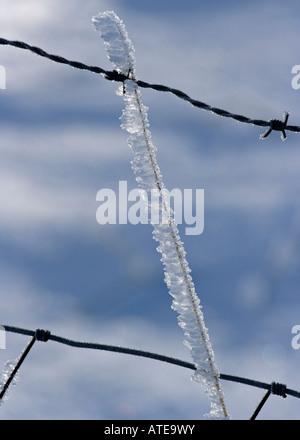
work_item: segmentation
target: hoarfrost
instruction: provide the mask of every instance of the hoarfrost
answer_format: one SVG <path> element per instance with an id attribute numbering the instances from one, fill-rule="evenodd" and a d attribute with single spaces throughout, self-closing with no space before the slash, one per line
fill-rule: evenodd
<path id="1" fill-rule="evenodd" d="M 115 69 L 120 73 L 127 73 L 135 71 L 135 66 L 134 49 L 132 44 L 128 37 L 128 35 L 125 27 L 121 20 L 117 17 L 113 11 L 108 11 L 104 13 L 100 13 L 96 16 L 92 18 L 92 22 L 97 30 L 100 31 L 110 60 L 113 64 Z M 113 21 L 117 25 L 112 26 Z"/>
<path id="2" fill-rule="evenodd" d="M 109 58 L 117 71 L 127 75 L 128 79 L 124 83 L 123 97 L 125 102 L 125 109 L 121 117 L 121 127 L 129 133 L 128 143 L 133 153 L 132 168 L 139 186 L 149 193 L 154 189 L 158 191 L 161 199 L 161 205 L 168 222 L 158 224 L 153 222 L 153 237 L 159 244 L 157 248 L 161 255 L 164 268 L 165 280 L 170 293 L 173 298 L 172 307 L 178 314 L 178 323 L 184 332 L 185 338 L 184 342 L 190 350 L 192 358 L 197 368 L 193 376 L 194 380 L 202 384 L 210 399 L 211 407 L 209 418 L 225 419 L 229 418 L 222 389 L 219 380 L 219 373 L 214 360 L 214 354 L 210 342 L 199 299 L 195 290 L 185 252 L 174 218 L 173 213 L 164 194 L 165 188 L 155 154 L 156 150 L 152 142 L 147 113 L 147 109 L 142 103 L 141 94 L 135 82 L 135 68 L 134 49 L 122 22 L 112 11 L 102 13 L 93 18 L 93 22 L 105 43 Z M 151 209 L 159 210 L 159 201 L 150 199 Z"/>
<path id="3" fill-rule="evenodd" d="M 2 392 L 4 388 L 6 383 L 14 370 L 17 364 L 18 364 L 19 358 L 18 358 L 14 360 L 8 360 L 5 364 L 0 381 L 0 393 Z M 6 391 L 4 395 L 0 401 L 0 407 L 8 398 L 8 391 L 11 386 L 17 384 L 19 380 L 19 373 L 17 372 L 14 377 L 10 385 L 10 386 Z"/>

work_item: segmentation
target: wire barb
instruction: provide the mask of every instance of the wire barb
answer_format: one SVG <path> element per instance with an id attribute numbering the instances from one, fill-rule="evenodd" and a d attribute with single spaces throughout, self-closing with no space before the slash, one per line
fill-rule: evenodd
<path id="1" fill-rule="evenodd" d="M 289 116 L 289 112 L 285 112 L 284 115 L 284 121 L 273 119 L 269 121 L 270 128 L 263 134 L 260 137 L 262 140 L 269 136 L 269 135 L 273 130 L 276 131 L 280 131 L 281 133 L 281 138 L 283 141 L 287 138 L 286 134 L 287 124 Z"/>

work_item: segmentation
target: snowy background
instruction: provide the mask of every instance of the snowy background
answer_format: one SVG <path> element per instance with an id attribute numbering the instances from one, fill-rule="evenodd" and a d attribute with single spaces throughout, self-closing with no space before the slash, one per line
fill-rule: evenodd
<path id="1" fill-rule="evenodd" d="M 190 361 L 166 285 L 150 225 L 100 225 L 96 223 L 96 192 L 102 188 L 118 189 L 119 180 L 127 180 L 129 189 L 137 187 L 130 165 L 132 155 L 126 143 L 127 135 L 119 126 L 124 101 L 114 93 L 118 86 L 97 75 L 53 63 L 21 49 L 0 46 L 0 64 L 6 68 L 7 79 L 6 90 L 1 90 L 0 109 L 1 156 L 0 169 L 0 323 L 32 329 L 41 328 L 69 338 L 148 350 Z M 167 188 L 200 188 L 205 190 L 205 226 L 203 235 L 187 236 L 180 230 L 220 372 L 266 381 L 283 382 L 293 389 L 300 390 L 299 373 L 300 351 L 291 347 L 293 325 L 300 324 L 299 299 L 300 227 L 299 180 L 300 165 L 299 134 L 289 133 L 285 143 L 275 131 L 263 142 L 258 136 L 266 130 L 219 117 L 195 108 L 171 95 L 142 89 L 143 103 L 148 106 L 153 141 L 158 150 L 157 157 Z M 0 37 L 24 41 L 68 58 L 111 70 L 100 35 L 93 28 L 91 18 L 104 10 L 114 10 L 124 22 L 136 50 L 137 76 L 144 81 L 169 85 L 212 105 L 255 118 L 280 120 L 285 110 L 290 111 L 290 124 L 299 125 L 299 91 L 292 88 L 292 67 L 300 63 L 297 31 L 300 27 L 300 7 L 298 1 L 186 1 L 93 0 L 61 2 L 57 0 L 0 0 Z M 69 348 L 50 341 L 35 345 L 21 369 L 17 386 L 10 390 L 9 398 L 0 409 L 0 419 L 201 419 L 209 409 L 209 403 L 200 385 L 191 380 L 191 371 L 156 361 L 118 354 Z M 248 419 L 265 391 L 254 388 L 222 381 L 232 419 Z M 299 399 L 271 396 L 259 417 L 267 419 L 300 419 Z M 0 363 L 18 357 L 30 338 L 7 333 L 7 349 L 0 351 Z"/>

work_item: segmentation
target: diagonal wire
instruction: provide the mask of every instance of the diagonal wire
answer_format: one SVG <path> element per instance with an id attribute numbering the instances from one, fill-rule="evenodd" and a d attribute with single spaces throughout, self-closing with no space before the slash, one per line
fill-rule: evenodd
<path id="1" fill-rule="evenodd" d="M 264 405 L 271 394 L 274 394 L 282 396 L 284 398 L 286 398 L 286 385 L 273 382 L 272 382 L 268 390 L 265 394 L 257 407 L 253 413 L 250 419 L 251 420 L 255 420 Z"/>
<path id="2" fill-rule="evenodd" d="M 286 139 L 285 131 L 300 132 L 300 126 L 291 125 L 287 125 L 288 114 L 285 114 L 285 120 L 283 121 L 272 119 L 268 121 L 258 119 L 254 119 L 227 111 L 207 104 L 198 100 L 192 98 L 180 90 L 163 85 L 157 84 L 151 84 L 147 82 L 139 80 L 134 80 L 139 87 L 146 88 L 150 88 L 157 91 L 164 92 L 168 92 L 189 103 L 193 106 L 197 108 L 211 112 L 219 116 L 230 118 L 240 122 L 262 127 L 269 127 L 267 131 L 259 137 L 264 140 L 273 130 L 280 131 L 282 140 Z M 130 75 L 125 75 L 116 71 L 109 71 L 97 66 L 90 66 L 77 61 L 72 61 L 58 55 L 50 54 L 38 47 L 30 45 L 24 42 L 12 40 L 8 40 L 4 38 L 0 38 L 0 45 L 8 45 L 27 50 L 58 63 L 69 65 L 74 68 L 90 71 L 97 74 L 101 74 L 106 80 L 124 82 Z"/>
<path id="3" fill-rule="evenodd" d="M 253 413 L 250 419 L 251 420 L 255 420 L 257 417 L 262 408 L 271 394 L 271 390 L 268 390 L 265 394 L 257 407 Z"/>
<path id="4" fill-rule="evenodd" d="M 36 340 L 36 338 L 34 334 L 33 336 L 26 348 L 20 357 L 18 361 L 13 370 L 9 376 L 0 393 L 0 400 L 3 399 L 3 398 L 9 387 L 14 378 L 21 366 L 34 344 Z"/>

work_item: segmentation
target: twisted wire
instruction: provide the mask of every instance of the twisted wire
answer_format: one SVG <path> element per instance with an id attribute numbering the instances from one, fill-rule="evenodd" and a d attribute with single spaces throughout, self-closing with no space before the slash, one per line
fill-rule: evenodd
<path id="1" fill-rule="evenodd" d="M 161 92 L 168 92 L 185 101 L 197 108 L 208 111 L 222 117 L 230 118 L 239 122 L 253 125 L 261 127 L 269 127 L 267 131 L 259 137 L 264 140 L 272 131 L 280 131 L 282 140 L 286 140 L 286 131 L 296 132 L 300 132 L 300 126 L 292 125 L 287 125 L 287 118 L 283 121 L 272 119 L 268 121 L 260 119 L 255 119 L 251 118 L 215 107 L 200 101 L 192 98 L 182 91 L 174 88 L 159 84 L 153 84 L 137 79 L 135 81 L 138 86 L 144 88 L 149 88 Z M 77 61 L 72 61 L 58 55 L 50 54 L 38 47 L 30 45 L 24 42 L 12 40 L 8 40 L 4 38 L 0 38 L 0 44 L 13 46 L 22 49 L 28 50 L 38 55 L 49 59 L 54 62 L 65 64 L 78 69 L 90 71 L 97 74 L 101 74 L 106 80 L 123 82 L 129 78 L 129 73 L 127 76 L 114 70 L 113 71 L 109 71 L 97 66 L 90 66 Z"/>

